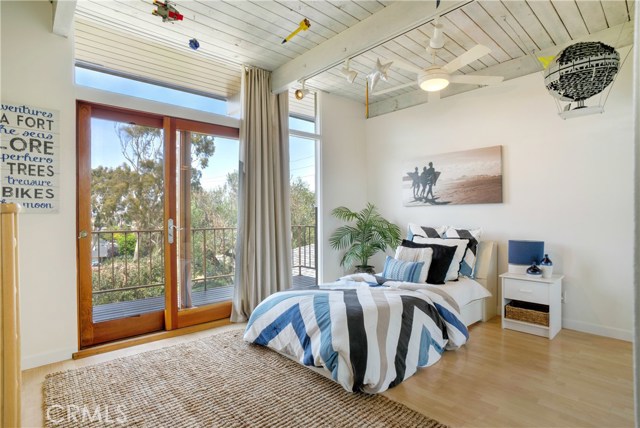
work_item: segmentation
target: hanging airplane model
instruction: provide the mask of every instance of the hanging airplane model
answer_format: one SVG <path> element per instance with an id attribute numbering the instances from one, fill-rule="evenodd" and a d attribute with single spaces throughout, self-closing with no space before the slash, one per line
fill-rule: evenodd
<path id="1" fill-rule="evenodd" d="M 170 1 L 162 2 L 163 1 L 154 0 L 153 4 L 157 7 L 152 13 L 153 15 L 162 17 L 162 21 L 164 22 L 183 21 L 183 15 L 178 12 L 174 5 L 176 3 L 171 3 Z"/>

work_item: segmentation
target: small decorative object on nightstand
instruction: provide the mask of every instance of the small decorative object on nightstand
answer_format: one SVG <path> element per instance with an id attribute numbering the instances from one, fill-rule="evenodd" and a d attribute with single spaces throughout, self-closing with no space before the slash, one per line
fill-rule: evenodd
<path id="1" fill-rule="evenodd" d="M 531 266 L 526 270 L 526 275 L 529 277 L 538 278 L 542 277 L 543 273 L 543 271 L 537 266 L 535 262 L 533 262 Z"/>
<path id="2" fill-rule="evenodd" d="M 502 327 L 553 339 L 561 328 L 561 301 L 562 275 L 553 275 L 549 278 L 527 276 L 527 274 L 505 273 L 500 276 L 502 280 Z"/>
<path id="3" fill-rule="evenodd" d="M 548 254 L 545 254 L 545 255 L 541 262 L 540 263 L 540 267 L 542 271 L 542 274 L 543 278 L 551 278 L 553 271 L 553 264 L 551 260 L 548 256 Z"/>

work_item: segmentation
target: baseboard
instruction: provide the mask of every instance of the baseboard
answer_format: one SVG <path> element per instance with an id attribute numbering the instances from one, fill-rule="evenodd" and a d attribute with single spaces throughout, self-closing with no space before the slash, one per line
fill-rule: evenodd
<path id="1" fill-rule="evenodd" d="M 621 329 L 588 323 L 580 321 L 562 319 L 562 327 L 569 329 L 601 336 L 632 342 L 633 340 L 633 332 L 630 330 Z"/>
<path id="2" fill-rule="evenodd" d="M 78 350 L 74 348 L 70 348 L 68 349 L 63 349 L 41 354 L 38 354 L 30 356 L 23 356 L 21 360 L 21 370 L 25 370 L 46 365 L 49 364 L 71 359 L 72 354 Z"/>

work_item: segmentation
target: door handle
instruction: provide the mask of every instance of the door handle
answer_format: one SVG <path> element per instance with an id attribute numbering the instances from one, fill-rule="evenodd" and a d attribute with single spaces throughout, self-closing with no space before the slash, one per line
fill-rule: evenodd
<path id="1" fill-rule="evenodd" d="M 86 238 L 88 235 L 87 231 L 85 230 L 81 230 L 79 233 L 79 234 L 77 238 L 78 239 Z"/>
<path id="2" fill-rule="evenodd" d="M 169 244 L 173 244 L 174 242 L 174 237 L 175 229 L 174 220 L 170 218 L 169 217 L 167 227 L 168 225 L 168 230 L 167 234 Z"/>

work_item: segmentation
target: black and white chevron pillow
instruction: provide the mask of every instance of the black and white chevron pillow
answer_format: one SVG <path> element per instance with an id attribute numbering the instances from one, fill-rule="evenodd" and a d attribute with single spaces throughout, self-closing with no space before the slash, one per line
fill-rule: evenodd
<path id="1" fill-rule="evenodd" d="M 465 239 L 470 240 L 467 246 L 467 250 L 461 263 L 460 274 L 469 277 L 473 277 L 476 261 L 477 249 L 480 239 L 482 231 L 480 228 L 476 229 L 460 229 L 452 227 L 448 227 L 444 234 L 444 238 Z"/>
<path id="2" fill-rule="evenodd" d="M 425 238 L 443 238 L 445 232 L 447 228 L 446 226 L 435 227 L 421 226 L 413 223 L 409 223 L 407 231 L 407 240 L 412 241 L 414 236 L 417 236 Z"/>

